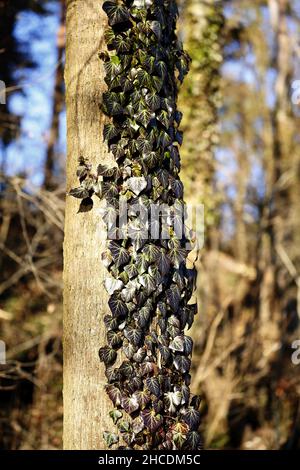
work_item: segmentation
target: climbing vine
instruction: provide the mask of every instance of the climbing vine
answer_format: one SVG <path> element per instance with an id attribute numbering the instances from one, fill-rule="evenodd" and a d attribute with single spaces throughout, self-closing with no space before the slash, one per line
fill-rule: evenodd
<path id="1" fill-rule="evenodd" d="M 185 209 L 183 198 L 183 186 L 179 178 L 180 163 L 179 148 L 183 137 L 178 127 L 182 117 L 176 106 L 178 88 L 188 70 L 189 60 L 176 36 L 175 30 L 178 11 L 174 0 L 109 0 L 102 5 L 108 17 L 109 26 L 106 32 L 108 52 L 100 54 L 105 69 L 107 89 L 103 96 L 103 110 L 110 119 L 104 126 L 104 138 L 115 161 L 112 167 L 99 164 L 96 175 L 86 160 L 81 157 L 78 172 L 80 186 L 69 193 L 81 199 L 81 207 L 91 207 L 93 193 L 105 199 L 107 204 L 103 217 L 109 234 L 108 248 L 102 257 L 110 275 L 104 282 L 109 295 L 109 311 L 104 319 L 107 330 L 107 344 L 100 349 L 99 355 L 106 368 L 107 383 L 106 390 L 114 406 L 110 415 L 119 433 L 105 432 L 104 437 L 109 447 L 115 445 L 132 449 L 200 449 L 201 441 L 198 430 L 200 423 L 199 398 L 190 394 L 190 370 L 193 341 L 184 331 L 192 326 L 197 304 L 192 299 L 196 271 L 186 263 L 188 255 L 188 235 L 184 232 L 179 235 L 176 227 L 182 220 Z M 137 213 L 136 207 L 147 210 L 166 205 L 169 210 L 167 229 L 160 216 L 156 222 L 146 220 Z M 127 205 L 128 220 L 121 225 L 120 205 L 125 201 Z"/>

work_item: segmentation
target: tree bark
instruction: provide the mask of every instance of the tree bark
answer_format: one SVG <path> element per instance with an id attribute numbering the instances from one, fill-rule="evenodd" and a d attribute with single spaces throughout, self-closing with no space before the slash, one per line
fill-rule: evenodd
<path id="1" fill-rule="evenodd" d="M 100 257 L 105 245 L 101 239 L 102 223 L 98 211 L 100 202 L 94 201 L 94 208 L 88 212 L 78 213 L 79 204 L 77 199 L 67 196 L 64 250 L 64 387 L 63 391 L 64 405 L 64 449 L 105 449 L 102 433 L 112 426 L 107 413 L 111 406 L 103 388 L 105 382 L 104 369 L 98 358 L 98 349 L 102 345 L 105 336 L 102 319 L 107 310 L 107 297 L 102 284 L 106 271 Z M 102 1 L 94 0 L 67 0 L 67 33 L 65 78 L 66 86 L 67 126 L 67 191 L 78 184 L 76 174 L 79 156 L 83 156 L 94 166 L 108 158 L 106 147 L 102 139 L 102 133 L 104 118 L 100 110 L 101 97 L 105 86 L 102 66 L 98 56 L 98 51 L 105 47 L 103 36 L 107 17 L 102 10 Z"/>
<path id="2" fill-rule="evenodd" d="M 58 55 L 54 86 L 54 90 L 52 108 L 52 115 L 45 164 L 44 188 L 51 191 L 55 186 L 54 172 L 56 168 L 56 160 L 58 159 L 56 153 L 56 147 L 59 137 L 59 122 L 60 114 L 63 108 L 64 102 L 63 71 L 63 56 L 65 48 L 65 4 L 64 0 L 60 0 L 60 23 L 57 34 L 57 49 Z"/>

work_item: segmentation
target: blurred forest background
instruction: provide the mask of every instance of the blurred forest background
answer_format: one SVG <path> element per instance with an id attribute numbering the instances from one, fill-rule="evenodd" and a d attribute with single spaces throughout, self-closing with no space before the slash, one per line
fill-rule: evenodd
<path id="1" fill-rule="evenodd" d="M 193 61 L 180 95 L 179 106 L 183 114 L 182 174 L 187 201 L 205 205 L 206 235 L 197 265 L 198 273 L 199 314 L 192 330 L 195 346 L 193 361 L 193 391 L 202 394 L 203 434 L 206 447 L 222 449 L 300 449 L 300 368 L 291 362 L 293 340 L 300 339 L 300 94 L 295 87 L 300 77 L 300 5 L 297 0 L 180 0 L 179 32 Z M 6 83 L 6 104 L 0 104 L 1 227 L 0 232 L 0 339 L 5 340 L 7 348 L 7 365 L 0 365 L 0 449 L 59 449 L 62 445 L 62 252 L 65 195 L 64 178 L 66 132 L 63 75 L 65 38 L 65 8 L 63 0 L 0 0 L 0 79 Z"/>

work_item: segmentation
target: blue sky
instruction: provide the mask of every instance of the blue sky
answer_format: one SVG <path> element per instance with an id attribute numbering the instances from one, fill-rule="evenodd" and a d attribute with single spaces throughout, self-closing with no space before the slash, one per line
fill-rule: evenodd
<path id="1" fill-rule="evenodd" d="M 29 44 L 29 53 L 38 66 L 33 69 L 23 70 L 16 74 L 16 78 L 22 89 L 12 94 L 8 99 L 9 106 L 12 112 L 23 116 L 20 137 L 9 145 L 6 151 L 6 168 L 9 175 L 25 171 L 33 185 L 40 185 L 43 180 L 43 168 L 47 145 L 47 136 L 51 121 L 51 104 L 57 60 L 56 35 L 59 24 L 59 3 L 51 2 L 48 7 L 49 15 L 42 16 L 29 12 L 23 12 L 19 15 L 15 31 L 15 35 L 18 40 Z M 64 154 L 66 145 L 65 132 L 65 113 L 63 112 L 60 121 L 61 129 L 58 150 Z"/>

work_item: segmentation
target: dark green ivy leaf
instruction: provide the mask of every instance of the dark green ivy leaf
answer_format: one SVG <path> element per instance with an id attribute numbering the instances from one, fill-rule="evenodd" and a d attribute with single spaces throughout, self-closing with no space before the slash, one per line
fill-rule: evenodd
<path id="1" fill-rule="evenodd" d="M 136 120 L 141 123 L 144 127 L 147 127 L 152 117 L 152 116 L 148 109 L 144 108 L 143 108 L 136 114 L 135 115 Z"/>
<path id="2" fill-rule="evenodd" d="M 188 450 L 201 450 L 202 446 L 202 441 L 199 433 L 195 431 L 192 431 L 187 434 L 186 442 L 185 440 L 184 448 Z"/>
<path id="3" fill-rule="evenodd" d="M 177 286 L 178 285 L 172 284 L 170 288 L 170 289 L 167 290 L 167 296 L 168 302 L 173 312 L 177 312 L 179 306 L 180 298 L 181 300 L 180 292 Z"/>
<path id="4" fill-rule="evenodd" d="M 108 303 L 113 316 L 118 317 L 125 317 L 128 311 L 128 309 L 126 305 L 120 298 L 117 294 L 113 294 L 110 298 Z"/>
<path id="5" fill-rule="evenodd" d="M 160 387 L 158 379 L 155 377 L 150 377 L 146 379 L 146 385 L 149 391 L 157 397 L 159 397 L 161 392 L 160 389 Z"/>
<path id="6" fill-rule="evenodd" d="M 182 335 L 178 335 L 180 336 L 177 336 L 171 341 L 170 346 L 169 346 L 171 350 L 179 352 L 183 352 L 184 350 L 184 336 Z"/>
<path id="7" fill-rule="evenodd" d="M 136 329 L 128 327 L 124 330 L 124 334 L 125 336 L 128 340 L 131 343 L 135 346 L 139 346 L 143 336 L 143 333 L 141 329 Z"/>
<path id="8" fill-rule="evenodd" d="M 189 371 L 191 363 L 190 359 L 189 359 L 184 356 L 176 355 L 174 361 L 175 368 L 183 374 Z"/>
<path id="9" fill-rule="evenodd" d="M 106 13 L 109 19 L 109 24 L 112 25 L 118 24 L 128 20 L 130 16 L 128 10 L 125 6 L 125 5 L 120 3 L 117 1 L 108 0 L 110 1 L 105 1 L 103 5 L 103 9 Z"/>
<path id="10" fill-rule="evenodd" d="M 158 268 L 163 277 L 164 276 L 169 272 L 171 263 L 169 258 L 166 253 L 164 249 L 161 249 L 158 257 L 157 262 Z"/>
<path id="11" fill-rule="evenodd" d="M 99 356 L 101 361 L 105 363 L 106 366 L 114 363 L 117 357 L 117 355 L 116 351 L 112 348 L 108 346 L 105 346 L 99 349 Z"/>
<path id="12" fill-rule="evenodd" d="M 120 129 L 112 123 L 108 123 L 104 125 L 103 135 L 105 140 L 109 140 L 112 139 L 120 134 Z"/>
<path id="13" fill-rule="evenodd" d="M 150 93 L 145 96 L 145 101 L 146 103 L 149 107 L 151 111 L 155 111 L 159 109 L 161 101 L 160 96 L 155 93 Z"/>
<path id="14" fill-rule="evenodd" d="M 184 420 L 188 425 L 191 430 L 198 430 L 200 423 L 201 419 L 201 415 L 200 412 L 195 409 L 196 408 L 189 407 L 183 415 L 183 418 Z"/>
<path id="15" fill-rule="evenodd" d="M 126 264 L 130 261 L 130 256 L 126 249 L 115 242 L 111 241 L 109 244 L 109 249 L 110 251 L 116 267 L 120 267 Z"/>
<path id="16" fill-rule="evenodd" d="M 121 346 L 122 344 L 122 337 L 120 332 L 112 331 L 114 330 L 109 330 L 107 333 L 107 339 L 109 346 L 111 346 L 113 348 L 117 348 Z"/>
<path id="17" fill-rule="evenodd" d="M 69 193 L 69 195 L 75 197 L 75 198 L 84 199 L 89 197 L 89 191 L 85 188 L 81 186 L 79 186 L 79 187 L 71 189 Z"/>

